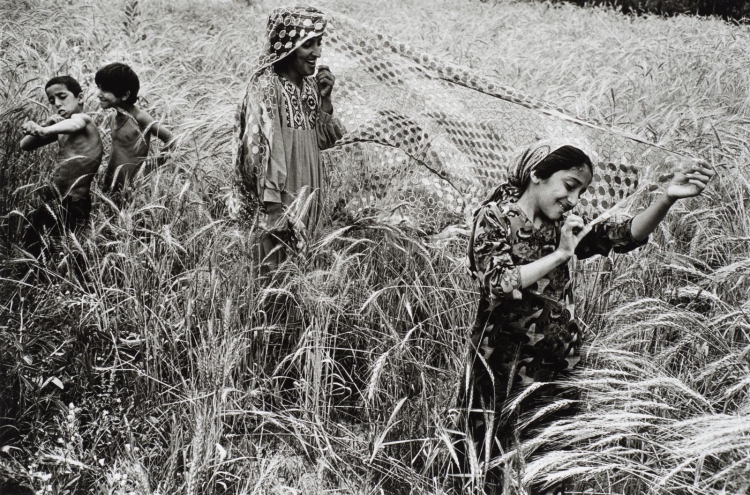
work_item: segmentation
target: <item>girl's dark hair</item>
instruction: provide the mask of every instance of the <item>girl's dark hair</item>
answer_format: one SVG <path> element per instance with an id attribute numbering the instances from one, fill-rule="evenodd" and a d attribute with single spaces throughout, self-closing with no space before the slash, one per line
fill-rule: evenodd
<path id="1" fill-rule="evenodd" d="M 536 176 L 542 179 L 546 179 L 550 177 L 555 173 L 562 170 L 568 170 L 585 164 L 593 174 L 593 165 L 590 159 L 584 152 L 577 148 L 572 146 L 567 145 L 559 148 L 543 159 L 534 169 Z"/>
<path id="2" fill-rule="evenodd" d="M 123 101 L 127 104 L 132 105 L 136 103 L 140 86 L 138 77 L 131 67 L 122 63 L 113 63 L 105 66 L 98 70 L 95 75 L 95 82 L 101 89 L 112 93 L 121 99 L 129 90 L 129 97 Z"/>
<path id="3" fill-rule="evenodd" d="M 68 75 L 54 77 L 47 82 L 45 86 L 45 91 L 51 86 L 57 84 L 61 84 L 65 86 L 73 95 L 77 97 L 81 94 L 82 90 L 80 85 L 77 80 L 72 77 Z"/>

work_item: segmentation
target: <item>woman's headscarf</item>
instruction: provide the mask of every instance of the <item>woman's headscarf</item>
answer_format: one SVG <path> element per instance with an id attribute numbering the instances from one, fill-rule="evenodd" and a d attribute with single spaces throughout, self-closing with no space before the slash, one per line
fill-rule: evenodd
<path id="1" fill-rule="evenodd" d="M 269 60 L 263 60 L 266 65 L 275 63 L 283 59 L 293 52 L 309 39 L 323 35 L 327 24 L 322 12 L 312 7 L 302 6 L 284 7 L 274 9 L 269 15 L 266 32 L 267 52 L 265 56 Z"/>
<path id="2" fill-rule="evenodd" d="M 297 6 L 276 8 L 269 14 L 266 31 L 266 38 L 263 52 L 252 72 L 244 97 L 238 108 L 235 119 L 234 142 L 235 187 L 237 194 L 234 201 L 230 203 L 230 215 L 238 219 L 254 223 L 262 207 L 264 183 L 273 141 L 274 111 L 278 106 L 278 98 L 273 81 L 273 64 L 287 57 L 309 39 L 324 35 L 327 21 L 322 12 L 312 7 Z"/>
<path id="3" fill-rule="evenodd" d="M 510 200 L 517 201 L 523 193 L 532 173 L 549 155 L 563 147 L 568 146 L 572 146 L 580 150 L 591 159 L 592 152 L 584 150 L 579 144 L 574 146 L 565 141 L 559 140 L 541 140 L 531 145 L 520 154 L 514 163 L 508 170 L 508 177 L 507 181 L 499 185 L 485 201 L 484 204 L 492 202 L 501 202 Z"/>

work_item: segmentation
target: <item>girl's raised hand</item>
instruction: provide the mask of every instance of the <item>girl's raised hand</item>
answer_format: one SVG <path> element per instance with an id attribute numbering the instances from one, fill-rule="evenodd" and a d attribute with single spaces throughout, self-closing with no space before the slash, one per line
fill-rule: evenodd
<path id="1" fill-rule="evenodd" d="M 679 165 L 672 179 L 666 189 L 666 194 L 669 199 L 674 200 L 697 196 L 703 191 L 715 173 L 705 160 L 692 160 L 688 162 L 684 162 Z"/>
<path id="2" fill-rule="evenodd" d="M 586 225 L 581 217 L 571 214 L 566 219 L 561 229 L 560 240 L 557 250 L 562 252 L 568 257 L 572 257 L 574 254 L 578 243 L 592 230 L 592 225 Z"/>

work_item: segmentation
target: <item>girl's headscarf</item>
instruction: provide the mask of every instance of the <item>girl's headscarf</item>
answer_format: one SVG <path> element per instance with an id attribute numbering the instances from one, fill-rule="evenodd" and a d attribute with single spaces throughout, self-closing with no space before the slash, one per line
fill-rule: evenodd
<path id="1" fill-rule="evenodd" d="M 235 188 L 237 193 L 229 205 L 230 214 L 237 219 L 254 223 L 262 206 L 266 172 L 268 167 L 273 140 L 273 132 L 275 113 L 278 106 L 278 97 L 273 82 L 274 73 L 273 64 L 287 57 L 309 39 L 323 35 L 328 24 L 322 12 L 312 7 L 298 6 L 276 8 L 269 15 L 267 24 L 264 51 L 251 74 L 245 94 L 236 114 L 234 133 L 234 144 Z"/>
<path id="2" fill-rule="evenodd" d="M 554 152 L 565 146 L 574 146 L 566 141 L 558 140 L 541 140 L 531 145 L 517 158 L 515 162 L 508 170 L 508 180 L 498 186 L 483 204 L 492 202 L 517 201 L 521 197 L 530 178 L 531 174 L 541 162 Z M 575 147 L 591 158 L 591 153 L 577 145 Z"/>

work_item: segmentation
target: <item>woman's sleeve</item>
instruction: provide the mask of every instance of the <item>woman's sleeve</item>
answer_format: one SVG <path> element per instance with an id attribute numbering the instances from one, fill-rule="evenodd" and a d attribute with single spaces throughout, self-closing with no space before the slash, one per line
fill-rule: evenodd
<path id="1" fill-rule="evenodd" d="M 274 203 L 282 203 L 281 192 L 285 190 L 288 172 L 287 167 L 286 148 L 283 142 L 283 133 L 280 125 L 282 125 L 278 107 L 271 109 L 275 112 L 272 118 L 273 124 L 272 136 L 274 136 L 269 146 L 269 152 L 268 163 L 265 177 L 263 197 L 263 202 Z M 279 91 L 282 91 L 279 85 Z"/>
<path id="2" fill-rule="evenodd" d="M 648 243 L 649 237 L 639 241 L 633 238 L 631 230 L 632 216 L 621 214 L 615 218 L 603 222 L 596 225 L 579 243 L 576 249 L 576 256 L 581 259 L 590 257 L 598 254 L 606 256 L 612 251 L 619 253 L 625 253 L 631 251 Z"/>
<path id="3" fill-rule="evenodd" d="M 235 118 L 234 135 L 235 148 L 234 153 L 235 181 L 238 191 L 246 204 L 257 204 L 262 186 L 259 180 L 260 171 L 263 167 L 264 145 L 261 129 L 259 106 L 252 104 L 251 99 L 250 88 L 248 88 L 237 110 Z"/>
<path id="4" fill-rule="evenodd" d="M 331 147 L 343 136 L 346 131 L 343 125 L 338 118 L 332 114 L 328 114 L 320 109 L 317 112 L 319 112 L 316 128 L 318 140 L 318 146 L 321 151 Z"/>
<path id="5" fill-rule="evenodd" d="M 324 112 L 318 104 L 318 115 L 316 127 L 318 147 L 321 151 L 332 147 L 347 131 L 337 116 L 334 115 L 335 111 L 331 114 Z M 320 99 L 317 83 L 311 77 L 315 93 L 316 93 Z"/>
<path id="6" fill-rule="evenodd" d="M 510 236 L 508 219 L 500 210 L 495 202 L 482 207 L 477 215 L 470 244 L 470 267 L 473 277 L 477 279 L 483 288 L 495 298 L 516 299 L 521 299 L 521 283 L 519 267 L 514 264 L 511 254 L 512 250 L 512 242 Z"/>

